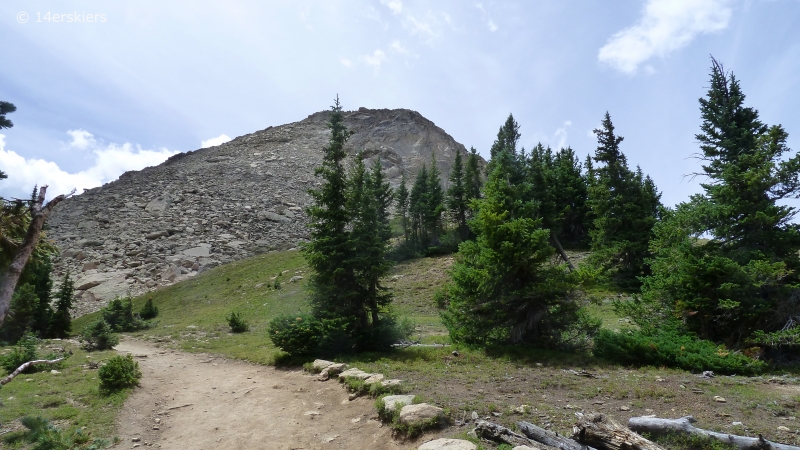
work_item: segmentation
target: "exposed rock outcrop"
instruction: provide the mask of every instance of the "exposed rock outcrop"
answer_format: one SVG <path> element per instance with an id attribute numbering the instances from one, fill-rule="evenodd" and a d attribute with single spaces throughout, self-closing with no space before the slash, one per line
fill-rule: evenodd
<path id="1" fill-rule="evenodd" d="M 319 184 L 313 172 L 322 160 L 322 150 L 331 135 L 326 125 L 330 112 L 318 112 L 301 121 L 267 129 L 239 137 L 222 145 L 175 155 L 159 166 L 125 173 L 117 180 L 64 201 L 50 217 L 48 235 L 63 252 L 55 263 L 57 277 L 68 267 L 78 279 L 88 278 L 79 293 L 75 314 L 80 315 L 99 309 L 116 295 L 137 294 L 179 281 L 220 264 L 275 249 L 289 249 L 308 238 L 305 210 L 311 200 L 306 190 Z M 410 183 L 423 162 L 429 165 L 433 154 L 446 181 L 456 151 L 466 155 L 465 148 L 432 122 L 411 110 L 361 110 L 344 113 L 346 126 L 354 132 L 345 148 L 351 156 L 360 151 L 371 161 L 379 157 L 392 185 L 398 185 L 404 172 Z"/>

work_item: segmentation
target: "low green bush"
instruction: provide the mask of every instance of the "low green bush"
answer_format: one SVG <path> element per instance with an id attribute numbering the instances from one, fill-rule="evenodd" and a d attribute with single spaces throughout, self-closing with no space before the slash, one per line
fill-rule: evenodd
<path id="1" fill-rule="evenodd" d="M 30 332 L 26 332 L 8 354 L 0 356 L 0 366 L 9 374 L 26 362 L 38 359 L 36 348 L 38 341 L 35 335 Z M 27 369 L 24 373 L 30 373 L 36 371 L 36 366 Z"/>
<path id="2" fill-rule="evenodd" d="M 708 370 L 724 374 L 754 375 L 762 372 L 768 367 L 765 362 L 752 359 L 740 353 L 728 350 L 724 346 L 683 333 L 677 330 L 658 330 L 650 332 L 633 331 L 615 332 L 602 329 L 594 339 L 594 355 L 621 364 L 639 366 L 665 366 L 697 372 Z"/>
<path id="3" fill-rule="evenodd" d="M 3 442 L 12 445 L 23 443 L 33 444 L 32 450 L 98 450 L 107 448 L 111 443 L 103 439 L 94 439 L 88 433 L 83 433 L 81 429 L 77 429 L 71 433 L 62 431 L 52 425 L 48 420 L 41 417 L 32 417 L 28 416 L 21 419 L 24 430 L 11 433 L 3 437 Z"/>
<path id="4" fill-rule="evenodd" d="M 231 312 L 226 318 L 227 321 L 232 333 L 241 333 L 249 331 L 249 323 L 243 319 L 239 313 Z"/>
<path id="5" fill-rule="evenodd" d="M 157 317 L 159 312 L 157 307 L 154 305 L 152 297 L 146 301 L 146 302 L 139 314 L 140 317 L 145 320 L 149 320 Z"/>
<path id="6" fill-rule="evenodd" d="M 319 349 L 322 338 L 321 325 L 313 316 L 306 314 L 300 314 L 298 315 L 286 315 L 278 316 L 270 322 L 268 329 L 268 334 L 274 345 L 290 355 L 310 355 L 316 353 Z"/>
<path id="7" fill-rule="evenodd" d="M 123 388 L 136 386 L 142 375 L 137 362 L 133 360 L 132 356 L 129 354 L 125 356 L 116 356 L 111 358 L 99 369 L 98 374 L 101 390 L 106 392 L 118 390 Z"/>
<path id="8" fill-rule="evenodd" d="M 101 310 L 103 319 L 111 328 L 114 332 L 121 332 L 134 331 L 147 328 L 147 324 L 139 317 L 133 313 L 131 298 L 121 298 L 117 297 L 109 302 L 107 306 Z"/>
<path id="9" fill-rule="evenodd" d="M 84 329 L 81 338 L 84 348 L 89 351 L 110 349 L 119 343 L 119 338 L 114 334 L 112 329 L 104 319 L 100 319 L 95 322 Z"/>

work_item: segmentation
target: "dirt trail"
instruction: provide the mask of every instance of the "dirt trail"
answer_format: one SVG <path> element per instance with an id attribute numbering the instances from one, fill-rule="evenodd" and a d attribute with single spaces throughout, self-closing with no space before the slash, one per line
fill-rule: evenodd
<path id="1" fill-rule="evenodd" d="M 134 445 L 158 447 L 164 449 L 279 449 L 404 449 L 417 448 L 421 442 L 397 442 L 391 436 L 391 430 L 377 421 L 373 401 L 367 397 L 348 402 L 346 392 L 337 381 L 320 382 L 300 371 L 284 371 L 216 356 L 193 354 L 159 348 L 149 343 L 128 339 L 117 345 L 118 352 L 134 354 L 143 373 L 141 383 L 128 400 L 118 420 L 118 434 L 121 439 L 120 448 L 130 448 Z"/>

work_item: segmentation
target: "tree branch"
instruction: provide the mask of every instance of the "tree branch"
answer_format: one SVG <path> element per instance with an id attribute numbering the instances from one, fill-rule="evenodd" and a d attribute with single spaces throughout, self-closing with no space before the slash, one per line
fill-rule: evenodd
<path id="1" fill-rule="evenodd" d="M 35 360 L 27 362 L 23 364 L 8 376 L 0 380 L 0 386 L 4 385 L 10 382 L 17 376 L 29 368 L 36 365 L 45 364 L 49 365 L 57 363 L 63 361 L 65 357 L 61 357 L 54 360 Z"/>

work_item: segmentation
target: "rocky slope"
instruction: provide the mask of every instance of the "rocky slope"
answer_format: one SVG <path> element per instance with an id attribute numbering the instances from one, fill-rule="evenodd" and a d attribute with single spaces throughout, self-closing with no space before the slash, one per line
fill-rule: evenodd
<path id="1" fill-rule="evenodd" d="M 80 315 L 99 309 L 116 296 L 136 295 L 192 276 L 214 266 L 270 250 L 292 248 L 307 238 L 305 209 L 310 200 L 307 190 L 319 184 L 312 171 L 321 163 L 322 150 L 330 135 L 326 125 L 330 112 L 318 112 L 301 121 L 267 129 L 239 137 L 220 146 L 178 154 L 158 166 L 125 173 L 117 180 L 69 199 L 56 209 L 50 219 L 48 235 L 62 251 L 56 262 L 56 276 L 69 269 L 77 279 L 78 299 L 75 314 Z M 429 164 L 433 155 L 446 181 L 456 151 L 466 155 L 466 148 L 418 112 L 407 110 L 360 110 L 344 113 L 346 126 L 353 131 L 346 148 L 351 156 L 361 151 L 371 160 L 380 157 L 386 174 L 395 187 L 404 173 L 410 182 L 423 163 Z"/>

